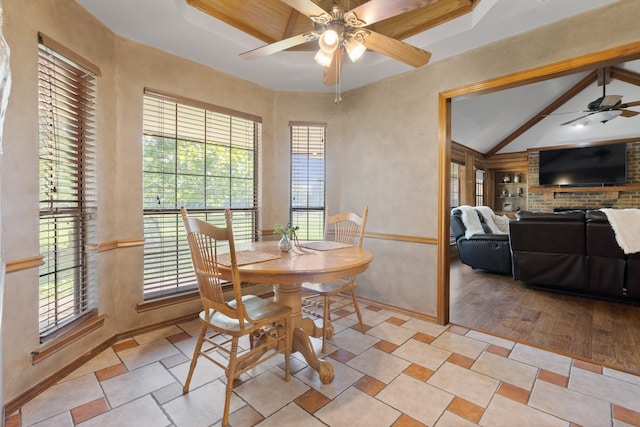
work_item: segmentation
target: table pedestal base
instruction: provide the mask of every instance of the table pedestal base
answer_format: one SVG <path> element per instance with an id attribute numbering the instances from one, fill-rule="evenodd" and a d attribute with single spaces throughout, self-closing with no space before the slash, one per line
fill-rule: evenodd
<path id="1" fill-rule="evenodd" d="M 318 337 L 322 337 L 322 328 L 317 328 L 313 320 L 302 316 L 301 309 L 300 284 L 294 285 L 274 285 L 274 301 L 278 303 L 286 305 L 292 308 L 291 324 L 293 329 L 292 349 L 292 353 L 298 351 L 302 354 L 309 366 L 318 371 L 320 379 L 323 384 L 328 384 L 332 382 L 334 378 L 334 374 L 333 365 L 329 362 L 318 358 L 311 343 L 310 336 Z"/>
<path id="2" fill-rule="evenodd" d="M 318 372 L 320 379 L 323 384 L 328 384 L 332 382 L 334 378 L 334 371 L 333 366 L 331 363 L 318 358 L 311 343 L 307 329 L 307 328 L 311 322 L 315 331 L 315 325 L 311 318 L 303 318 L 303 327 L 293 329 L 293 335 L 292 352 L 298 351 L 303 355 L 309 366 Z"/>

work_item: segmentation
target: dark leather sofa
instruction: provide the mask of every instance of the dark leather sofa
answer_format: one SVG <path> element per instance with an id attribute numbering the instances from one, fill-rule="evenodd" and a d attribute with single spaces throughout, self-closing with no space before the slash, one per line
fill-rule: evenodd
<path id="1" fill-rule="evenodd" d="M 587 289 L 589 293 L 607 295 L 617 297 L 625 296 L 625 278 L 627 258 L 616 241 L 613 229 L 610 225 L 606 216 L 603 212 L 596 210 L 588 210 L 585 215 L 586 225 L 586 233 L 588 278 Z"/>
<path id="2" fill-rule="evenodd" d="M 615 239 L 615 235 L 604 213 L 598 210 L 574 211 L 544 213 L 523 211 L 516 214 L 516 221 L 510 222 L 510 237 L 513 260 L 513 275 L 515 279 L 534 286 L 617 299 L 640 298 L 640 254 L 625 255 Z"/>
<path id="3" fill-rule="evenodd" d="M 512 275 L 512 266 L 511 253 L 508 234 L 492 234 L 482 215 L 478 213 L 479 218 L 486 234 L 479 234 L 475 235 L 470 238 L 465 238 L 466 228 L 461 220 L 462 212 L 458 209 L 453 209 L 451 215 L 451 228 L 457 243 L 458 251 L 461 262 L 475 269 L 483 270 L 489 272 Z"/>

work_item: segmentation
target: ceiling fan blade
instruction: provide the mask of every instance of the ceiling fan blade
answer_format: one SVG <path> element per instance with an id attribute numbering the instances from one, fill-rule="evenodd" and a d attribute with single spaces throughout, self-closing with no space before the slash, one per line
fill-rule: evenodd
<path id="1" fill-rule="evenodd" d="M 343 62 L 344 54 L 344 49 L 337 49 L 334 53 L 332 60 L 331 65 L 327 67 L 324 67 L 323 74 L 323 86 L 333 86 L 337 84 L 340 80 L 342 66 Z"/>
<path id="2" fill-rule="evenodd" d="M 584 115 L 566 122 L 561 124 L 561 126 L 573 123 L 585 118 L 592 115 L 593 114 L 597 113 L 595 112 L 591 112 L 591 113 Z"/>
<path id="3" fill-rule="evenodd" d="M 299 12 L 309 17 L 314 16 L 320 16 L 327 13 L 327 12 L 311 0 L 280 0 L 284 3 L 295 9 Z"/>
<path id="4" fill-rule="evenodd" d="M 638 112 L 631 110 L 627 110 L 621 109 L 622 113 L 621 116 L 629 118 L 632 117 L 634 117 L 640 114 L 640 112 Z"/>
<path id="5" fill-rule="evenodd" d="M 574 111 L 560 112 L 556 112 L 542 115 L 542 117 L 546 117 L 558 115 L 569 114 L 575 114 L 579 113 L 590 112 L 589 110 L 580 110 L 578 111 Z"/>
<path id="6" fill-rule="evenodd" d="M 303 44 L 313 41 L 318 39 L 319 35 L 313 31 L 309 33 L 301 34 L 251 50 L 239 55 L 244 59 L 252 59 L 265 56 L 291 48 Z"/>
<path id="7" fill-rule="evenodd" d="M 431 53 L 405 43 L 399 40 L 394 39 L 372 31 L 369 31 L 370 34 L 365 38 L 364 43 L 367 48 L 417 68 L 427 64 L 431 56 Z"/>
<path id="8" fill-rule="evenodd" d="M 371 0 L 356 7 L 351 10 L 361 20 L 365 22 L 365 25 L 370 25 L 376 22 L 384 20 L 428 5 L 436 2 L 438 0 Z"/>
<path id="9" fill-rule="evenodd" d="M 634 101 L 632 102 L 625 102 L 623 108 L 626 108 L 636 106 L 640 106 L 640 101 Z"/>

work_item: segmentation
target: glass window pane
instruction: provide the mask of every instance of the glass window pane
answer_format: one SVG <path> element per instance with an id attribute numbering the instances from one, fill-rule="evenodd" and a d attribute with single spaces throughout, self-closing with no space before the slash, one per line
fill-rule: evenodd
<path id="1" fill-rule="evenodd" d="M 292 225 L 300 227 L 297 233 L 300 239 L 307 240 L 321 240 L 323 237 L 325 205 L 325 159 L 326 127 L 322 125 L 315 126 L 291 126 L 291 209 L 290 220 Z"/>
<path id="2" fill-rule="evenodd" d="M 39 331 L 41 336 L 46 336 L 95 309 L 97 305 L 95 298 L 97 285 L 95 258 L 86 251 L 86 247 L 95 243 L 96 204 L 95 143 L 93 136 L 96 75 L 41 43 L 39 47 L 38 73 L 39 141 L 39 244 L 44 263 L 39 270 Z"/>
<path id="3" fill-rule="evenodd" d="M 192 216 L 209 221 L 221 221 L 218 225 L 224 225 L 224 209 L 229 208 L 233 210 L 234 236 L 237 242 L 256 240 L 257 234 L 258 212 L 255 158 L 260 139 L 261 123 L 212 111 L 155 95 L 145 94 L 143 134 L 144 163 L 143 167 L 145 243 L 144 257 L 145 263 L 144 288 L 145 299 L 193 289 L 196 284 L 183 225 L 179 210 L 184 205 Z"/>

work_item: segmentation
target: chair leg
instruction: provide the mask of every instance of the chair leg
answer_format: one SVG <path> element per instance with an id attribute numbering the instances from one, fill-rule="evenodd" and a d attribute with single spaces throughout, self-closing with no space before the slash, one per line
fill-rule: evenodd
<path id="1" fill-rule="evenodd" d="M 324 298 L 323 324 L 322 327 L 322 353 L 326 353 L 326 343 L 327 325 L 330 320 L 330 304 L 329 299 L 330 299 L 329 295 L 325 295 Z"/>
<path id="2" fill-rule="evenodd" d="M 365 333 L 364 327 L 359 307 L 355 293 L 355 289 L 351 289 L 351 294 L 354 306 L 358 319 L 360 325 L 361 333 Z"/>
<path id="3" fill-rule="evenodd" d="M 237 361 L 238 345 L 239 337 L 233 337 L 232 341 L 229 363 L 227 370 L 227 381 L 225 395 L 225 400 L 222 423 L 221 422 L 222 427 L 229 427 L 229 420 L 230 402 L 232 395 L 233 383 L 235 376 Z"/>
<path id="4" fill-rule="evenodd" d="M 197 363 L 198 357 L 204 341 L 204 337 L 207 331 L 207 327 L 203 322 L 201 329 L 194 351 L 188 374 L 185 383 L 183 387 L 183 394 L 185 394 L 189 391 L 189 387 L 192 376 Z"/>
<path id="5" fill-rule="evenodd" d="M 290 358 L 292 343 L 293 332 L 292 330 L 290 318 L 286 318 L 284 322 L 285 324 L 285 331 L 286 335 L 285 342 L 285 381 L 288 382 L 290 381 Z"/>

